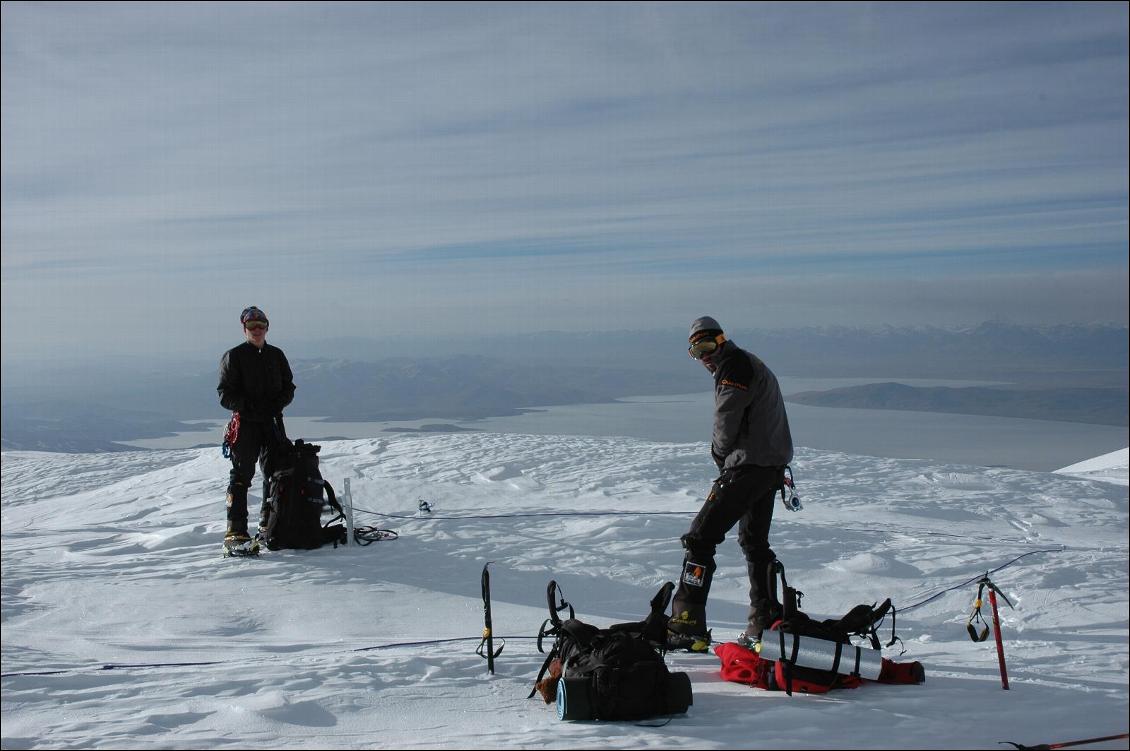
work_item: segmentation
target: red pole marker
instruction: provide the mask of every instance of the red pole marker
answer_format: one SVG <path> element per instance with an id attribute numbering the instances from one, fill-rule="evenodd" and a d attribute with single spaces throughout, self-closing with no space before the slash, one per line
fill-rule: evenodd
<path id="1" fill-rule="evenodd" d="M 1009 690 L 1006 666 L 1005 662 L 999 617 L 996 596 L 995 587 L 990 587 L 989 595 L 993 616 L 995 639 L 1003 690 Z"/>

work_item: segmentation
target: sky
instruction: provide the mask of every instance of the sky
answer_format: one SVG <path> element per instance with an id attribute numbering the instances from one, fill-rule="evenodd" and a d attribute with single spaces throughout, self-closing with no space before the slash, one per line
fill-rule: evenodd
<path id="1" fill-rule="evenodd" d="M 966 325 L 993 319 L 1035 324 L 1128 322 L 1128 8 L 1127 4 L 393 3 L 3 3 L 2 7 L 2 349 L 6 365 L 28 358 L 225 348 L 240 340 L 238 311 L 255 303 L 272 317 L 272 337 L 678 329 L 708 313 L 736 328 L 838 325 Z"/>

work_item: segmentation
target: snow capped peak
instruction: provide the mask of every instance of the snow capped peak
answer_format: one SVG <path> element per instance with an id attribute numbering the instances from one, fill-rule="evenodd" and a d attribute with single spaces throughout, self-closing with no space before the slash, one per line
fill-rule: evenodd
<path id="1" fill-rule="evenodd" d="M 1056 473 L 1123 485 L 1130 487 L 1130 448 L 1124 448 L 1113 452 L 1076 463 L 1055 471 Z"/>

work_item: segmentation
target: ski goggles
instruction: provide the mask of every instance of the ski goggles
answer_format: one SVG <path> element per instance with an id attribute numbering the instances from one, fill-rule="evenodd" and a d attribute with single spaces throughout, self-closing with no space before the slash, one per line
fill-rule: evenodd
<path id="1" fill-rule="evenodd" d="M 268 324 L 264 322 L 256 321 L 249 321 L 244 324 L 245 328 L 250 331 L 265 330 L 268 328 Z"/>
<path id="2" fill-rule="evenodd" d="M 717 351 L 725 340 L 724 335 L 720 334 L 714 337 L 706 337 L 692 342 L 688 348 L 688 353 L 691 358 L 698 360 L 710 355 Z"/>

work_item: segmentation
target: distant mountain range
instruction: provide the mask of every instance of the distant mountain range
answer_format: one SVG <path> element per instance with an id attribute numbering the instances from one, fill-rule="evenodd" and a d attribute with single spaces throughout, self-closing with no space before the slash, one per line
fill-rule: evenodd
<path id="1" fill-rule="evenodd" d="M 415 337 L 411 354 L 404 354 L 404 340 L 363 339 L 273 342 L 287 351 L 299 390 L 286 414 L 356 421 L 497 416 L 536 406 L 602 402 L 625 396 L 687 393 L 711 389 L 709 376 L 686 356 L 684 330 L 522 334 L 471 338 Z M 892 388 L 834 392 L 826 396 L 804 395 L 805 403 L 892 409 L 922 409 L 1126 425 L 1127 328 L 1107 325 L 1034 328 L 989 322 L 971 329 L 922 328 L 753 330 L 737 328 L 727 333 L 737 344 L 758 354 L 780 376 L 873 378 L 878 381 L 919 378 L 1008 382 L 1013 393 L 913 391 Z M 120 448 L 113 441 L 155 437 L 189 429 L 186 420 L 226 417 L 215 395 L 220 351 L 211 358 L 175 363 L 95 359 L 66 366 L 43 362 L 2 362 L 2 448 L 98 452 Z"/>
<path id="2" fill-rule="evenodd" d="M 810 391 L 789 395 L 789 401 L 814 406 L 923 411 L 1024 418 L 1124 426 L 1128 424 L 1128 402 L 1126 389 L 1090 388 L 1073 388 L 1051 389 L 1042 388 L 1014 389 L 975 387 L 916 387 L 890 382 L 869 384 L 821 391 Z"/>
<path id="3" fill-rule="evenodd" d="M 115 441 L 168 436 L 176 432 L 193 430 L 193 426 L 162 414 L 77 401 L 62 400 L 30 402 L 17 404 L 4 403 L 2 435 L 0 439 L 0 449 L 9 450 L 51 451 L 70 453 L 105 452 L 136 450 Z"/>

